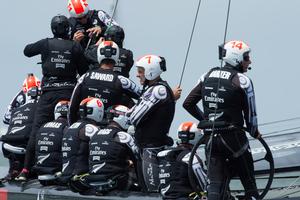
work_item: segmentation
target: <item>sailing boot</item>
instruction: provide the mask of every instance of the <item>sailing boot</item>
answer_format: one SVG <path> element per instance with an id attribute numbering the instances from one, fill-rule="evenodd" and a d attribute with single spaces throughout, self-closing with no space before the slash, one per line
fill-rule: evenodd
<path id="1" fill-rule="evenodd" d="M 27 181 L 29 175 L 29 171 L 25 168 L 23 168 L 21 172 L 15 179 L 17 181 L 25 181 L 23 182 Z"/>

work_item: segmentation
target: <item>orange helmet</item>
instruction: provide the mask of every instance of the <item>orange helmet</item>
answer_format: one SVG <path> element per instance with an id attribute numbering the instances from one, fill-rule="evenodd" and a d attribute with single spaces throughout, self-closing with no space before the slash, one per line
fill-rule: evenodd
<path id="1" fill-rule="evenodd" d="M 26 78 L 23 83 L 22 89 L 24 93 L 27 93 L 30 88 L 35 87 L 40 87 L 40 83 L 41 83 L 39 79 L 31 73 L 30 72 Z"/>
<path id="2" fill-rule="evenodd" d="M 197 128 L 197 124 L 192 122 L 185 122 L 181 123 L 178 129 L 178 137 L 181 141 L 181 143 L 187 143 L 194 144 L 202 137 L 202 133 L 201 130 Z"/>

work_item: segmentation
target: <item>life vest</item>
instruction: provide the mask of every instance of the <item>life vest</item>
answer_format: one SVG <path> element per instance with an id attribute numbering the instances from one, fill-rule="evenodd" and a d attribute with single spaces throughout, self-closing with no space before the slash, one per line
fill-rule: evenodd
<path id="1" fill-rule="evenodd" d="M 121 129 L 113 126 L 109 126 L 106 128 L 102 129 L 93 136 L 90 141 L 89 161 L 90 175 L 100 175 L 104 181 L 118 174 L 123 174 L 128 172 L 128 159 L 132 153 L 131 153 L 129 148 L 125 143 L 121 143 L 119 139 L 118 133 L 122 131 Z"/>
<path id="2" fill-rule="evenodd" d="M 202 87 L 202 96 L 204 112 L 204 118 L 209 119 L 219 122 L 223 121 L 229 124 L 233 124 L 242 127 L 244 123 L 243 112 L 242 113 L 243 107 L 242 103 L 244 96 L 244 91 L 240 88 L 236 86 L 232 83 L 232 79 L 237 75 L 238 71 L 225 67 L 221 68 L 213 68 L 205 77 Z M 219 84 L 219 93 L 218 90 L 218 82 Z"/>
<path id="3" fill-rule="evenodd" d="M 38 175 L 49 174 L 53 174 L 57 172 L 61 171 L 62 163 L 61 145 L 62 141 L 63 133 L 67 125 L 67 120 L 63 118 L 58 118 L 58 119 L 47 123 L 42 126 L 39 130 L 36 135 L 36 163 L 35 168 Z"/>

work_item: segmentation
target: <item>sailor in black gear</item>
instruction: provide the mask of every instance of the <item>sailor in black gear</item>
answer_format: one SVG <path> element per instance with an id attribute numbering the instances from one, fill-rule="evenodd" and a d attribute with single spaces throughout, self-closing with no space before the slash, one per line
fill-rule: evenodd
<path id="1" fill-rule="evenodd" d="M 230 41 L 220 48 L 221 57 L 225 62 L 225 66 L 222 68 L 217 67 L 212 69 L 201 77 L 199 83 L 190 93 L 185 100 L 183 106 L 190 114 L 200 121 L 199 127 L 206 128 L 205 134 L 210 134 L 212 130 L 213 122 L 215 127 L 213 136 L 208 136 L 210 139 L 207 144 L 208 174 L 209 183 L 208 188 L 208 199 L 213 200 L 223 199 L 225 194 L 228 189 L 230 178 L 235 175 L 239 176 L 244 187 L 246 199 L 258 198 L 258 194 L 254 174 L 254 169 L 253 160 L 247 137 L 245 133 L 241 128 L 245 122 L 247 126 L 247 131 L 255 138 L 261 137 L 257 127 L 257 120 L 253 85 L 251 79 L 244 74 L 248 69 L 251 63 L 249 55 L 250 49 L 247 44 L 241 41 Z M 197 106 L 197 103 L 202 100 L 204 112 L 203 114 Z"/>
<path id="2" fill-rule="evenodd" d="M 5 124 L 9 124 L 10 122 L 12 112 L 13 114 L 14 109 L 18 108 L 19 107 L 24 104 L 25 104 L 26 100 L 26 94 L 22 91 L 24 90 L 22 90 L 17 93 L 17 94 L 10 103 L 9 106 L 8 106 L 3 118 L 3 123 Z"/>
<path id="3" fill-rule="evenodd" d="M 34 169 L 37 175 L 39 180 L 42 185 L 51 185 L 56 183 L 56 179 L 61 175 L 62 165 L 62 151 L 61 153 L 62 139 L 63 135 L 67 128 L 67 114 L 69 106 L 69 101 L 59 101 L 55 107 L 54 113 L 55 119 L 52 121 L 42 125 L 37 133 L 36 138 L 36 151 L 35 156 L 36 156 Z"/>
<path id="4" fill-rule="evenodd" d="M 82 192 L 77 185 L 80 184 L 80 179 L 85 176 L 89 171 L 89 139 L 100 129 L 95 125 L 101 121 L 102 121 L 104 114 L 104 106 L 101 100 L 97 98 L 90 97 L 85 99 L 81 102 L 79 111 L 80 115 L 80 120 L 72 124 L 65 133 L 62 140 L 62 175 L 59 179 L 60 184 L 65 185 L 70 184 L 72 191 L 78 192 Z"/>
<path id="5" fill-rule="evenodd" d="M 129 73 L 132 67 L 134 62 L 133 58 L 133 54 L 131 50 L 123 48 L 123 43 L 125 36 L 124 30 L 120 27 L 115 25 L 110 27 L 109 27 L 104 34 L 104 40 L 109 41 L 107 40 L 112 41 L 116 43 L 118 45 L 120 53 L 119 54 L 119 58 L 118 62 L 114 65 L 113 71 L 122 76 L 129 78 Z M 88 61 L 89 62 L 93 64 L 89 68 L 94 68 L 98 67 L 97 52 L 97 46 L 99 45 L 91 45 L 85 52 L 85 56 Z"/>
<path id="6" fill-rule="evenodd" d="M 99 39 L 105 32 L 108 26 L 118 25 L 116 21 L 111 18 L 105 11 L 101 10 L 90 10 L 88 6 L 86 1 L 80 0 L 75 1 L 73 0 L 69 0 L 68 9 L 71 16 L 69 20 L 71 27 L 71 38 L 75 41 L 80 42 L 83 48 L 85 48 L 96 43 Z"/>
<path id="7" fill-rule="evenodd" d="M 132 67 L 134 62 L 133 58 L 133 54 L 131 50 L 123 48 L 123 43 L 125 35 L 124 31 L 121 27 L 114 25 L 106 29 L 104 36 L 104 40 L 108 41 L 112 41 L 116 43 L 118 45 L 119 49 L 119 57 L 118 61 L 114 64 L 113 70 L 114 72 L 127 78 L 129 78 L 129 73 Z M 97 58 L 97 48 L 99 44 L 98 43 L 103 41 L 101 40 L 96 44 L 89 47 L 85 52 L 85 56 L 88 62 L 90 63 L 89 68 L 91 69 L 98 68 L 99 66 Z M 125 94 L 123 94 L 122 99 L 122 104 L 127 106 L 131 108 L 135 103 L 130 97 Z"/>
<path id="8" fill-rule="evenodd" d="M 204 170 L 202 161 L 198 155 L 195 155 L 193 163 L 194 178 L 199 185 L 202 191 L 194 191 L 189 180 L 188 169 L 188 164 L 190 156 L 191 151 L 193 146 L 202 136 L 202 132 L 198 129 L 196 124 L 192 122 L 184 122 L 179 126 L 178 133 L 179 142 L 177 143 L 177 147 L 171 147 L 158 153 L 159 162 L 159 166 L 160 192 L 164 199 L 199 199 L 205 195 L 207 180 L 206 174 Z"/>
<path id="9" fill-rule="evenodd" d="M 147 55 L 138 60 L 136 64 L 138 70 L 138 74 L 137 76 L 144 87 L 144 91 L 137 104 L 131 109 L 130 113 L 128 113 L 130 121 L 135 127 L 135 137 L 137 144 L 140 149 L 141 159 L 138 163 L 139 182 L 144 191 L 153 192 L 157 192 L 159 183 L 158 174 L 158 162 L 156 156 L 159 151 L 163 150 L 165 145 L 173 146 L 173 140 L 168 135 L 169 130 L 175 113 L 175 101 L 172 89 L 170 87 L 167 82 L 162 80 L 160 76 L 161 72 L 166 71 L 166 66 L 164 58 L 156 55 Z M 150 169 L 151 173 L 146 173 Z"/>
<path id="10" fill-rule="evenodd" d="M 3 123 L 5 124 L 9 124 L 11 117 L 11 115 L 15 109 L 26 103 L 28 100 L 28 95 L 26 95 L 28 91 L 31 87 L 40 87 L 40 81 L 37 77 L 32 74 L 34 73 L 29 73 L 25 79 L 23 83 L 22 89 L 13 99 L 10 103 L 4 115 L 3 119 Z"/>
<path id="11" fill-rule="evenodd" d="M 107 109 L 109 121 L 109 125 L 98 132 L 90 139 L 89 168 L 89 175 L 82 179 L 82 185 L 90 186 L 90 193 L 100 193 L 104 194 L 112 190 L 128 190 L 133 182 L 129 174 L 133 167 L 132 163 L 136 163 L 136 158 L 138 155 L 138 150 L 133 138 L 133 137 L 126 132 L 129 126 L 127 118 L 125 114 L 129 109 L 125 106 L 117 105 Z"/>
<path id="12" fill-rule="evenodd" d="M 65 16 L 59 15 L 52 18 L 51 27 L 54 37 L 55 38 L 49 38 L 43 39 L 35 43 L 27 45 L 24 50 L 24 54 L 28 57 L 39 55 L 41 55 L 43 77 L 41 86 L 42 92 L 36 111 L 33 127 L 27 147 L 24 167 L 28 172 L 34 163 L 35 134 L 41 125 L 54 119 L 53 111 L 56 104 L 61 100 L 69 100 L 72 94 L 72 92 L 77 82 L 76 78 L 77 74 L 81 75 L 85 73 L 87 69 L 87 66 L 83 55 L 83 51 L 80 45 L 77 43 L 68 39 L 68 30 L 69 32 L 68 20 Z M 23 173 L 20 180 L 26 179 L 26 173 Z"/>
<path id="13" fill-rule="evenodd" d="M 26 103 L 14 109 L 12 113 L 8 129 L 6 134 L 1 137 L 2 145 L 2 150 L 4 157 L 9 158 L 9 170 L 8 175 L 3 180 L 9 181 L 14 179 L 21 171 L 23 167 L 24 159 L 25 155 L 26 147 L 32 127 L 34 116 L 35 110 L 37 105 L 38 97 L 37 87 L 31 87 L 26 93 Z"/>
<path id="14" fill-rule="evenodd" d="M 127 78 L 117 74 L 113 72 L 113 66 L 117 61 L 119 57 L 119 48 L 114 42 L 110 41 L 105 41 L 98 46 L 98 62 L 100 63 L 100 67 L 89 71 L 84 75 L 80 78 L 73 92 L 71 101 L 69 117 L 69 123 L 71 124 L 75 122 L 78 118 L 77 114 L 80 101 L 85 98 L 90 96 L 100 98 L 104 104 L 105 108 L 107 108 L 113 105 L 117 105 L 122 104 L 122 96 L 124 93 L 132 98 L 137 99 L 141 93 L 141 90 L 134 82 Z"/>

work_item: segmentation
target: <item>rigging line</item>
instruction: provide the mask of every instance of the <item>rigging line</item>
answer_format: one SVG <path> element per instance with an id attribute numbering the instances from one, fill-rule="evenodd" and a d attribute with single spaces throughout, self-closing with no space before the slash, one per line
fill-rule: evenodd
<path id="1" fill-rule="evenodd" d="M 202 0 L 199 0 L 196 13 L 193 25 L 192 30 L 189 41 L 187 50 L 185 58 L 184 63 L 182 70 L 181 77 L 180 76 L 179 88 L 181 85 L 183 77 L 186 67 L 187 60 L 189 53 L 191 44 L 193 37 L 194 32 L 197 20 L 200 7 Z"/>
<path id="2" fill-rule="evenodd" d="M 300 129 L 300 126 L 296 127 L 287 129 L 284 129 L 277 131 L 270 132 L 265 134 L 266 135 L 268 135 L 276 133 L 281 133 L 281 132 L 293 130 Z"/>
<path id="3" fill-rule="evenodd" d="M 257 125 L 260 126 L 265 126 L 269 125 L 274 124 L 285 122 L 291 121 L 298 120 L 300 119 L 300 117 L 293 117 L 295 118 L 291 118 L 280 120 L 269 122 L 264 123 Z"/>
<path id="4" fill-rule="evenodd" d="M 115 5 L 113 9 L 111 17 L 110 26 L 111 26 L 113 19 L 115 15 L 118 3 L 118 0 L 115 0 Z"/>
<path id="5" fill-rule="evenodd" d="M 229 16 L 231 4 L 231 0 L 229 0 L 227 12 L 227 16 L 225 29 L 223 41 L 223 44 L 225 44 L 227 36 L 227 32 L 229 19 Z M 222 61 L 224 60 L 222 58 L 221 61 L 223 63 Z M 222 67 L 222 64 L 221 65 Z"/>
<path id="6" fill-rule="evenodd" d="M 209 148 L 208 151 L 209 152 L 208 155 L 207 170 L 210 170 L 210 163 L 212 150 L 213 142 L 213 137 L 215 129 L 215 119 L 213 119 L 212 130 L 212 132 L 210 136 L 211 145 L 207 147 Z M 223 43 L 224 45 L 227 37 L 227 32 L 229 20 L 230 9 L 231 5 L 231 0 L 229 0 L 228 3 L 227 13 L 226 20 L 225 28 L 224 33 Z M 219 73 L 218 83 L 217 88 L 217 92 L 216 96 L 217 98 L 219 94 L 220 84 L 220 74 L 222 73 Z M 216 102 L 216 105 L 214 109 L 214 116 L 216 116 L 217 108 L 218 106 L 218 102 Z M 223 66 L 223 56 L 221 59 L 220 68 L 224 67 Z M 222 196 L 223 200 L 225 197 L 224 193 Z M 226 191 L 221 191 L 224 192 Z"/>

